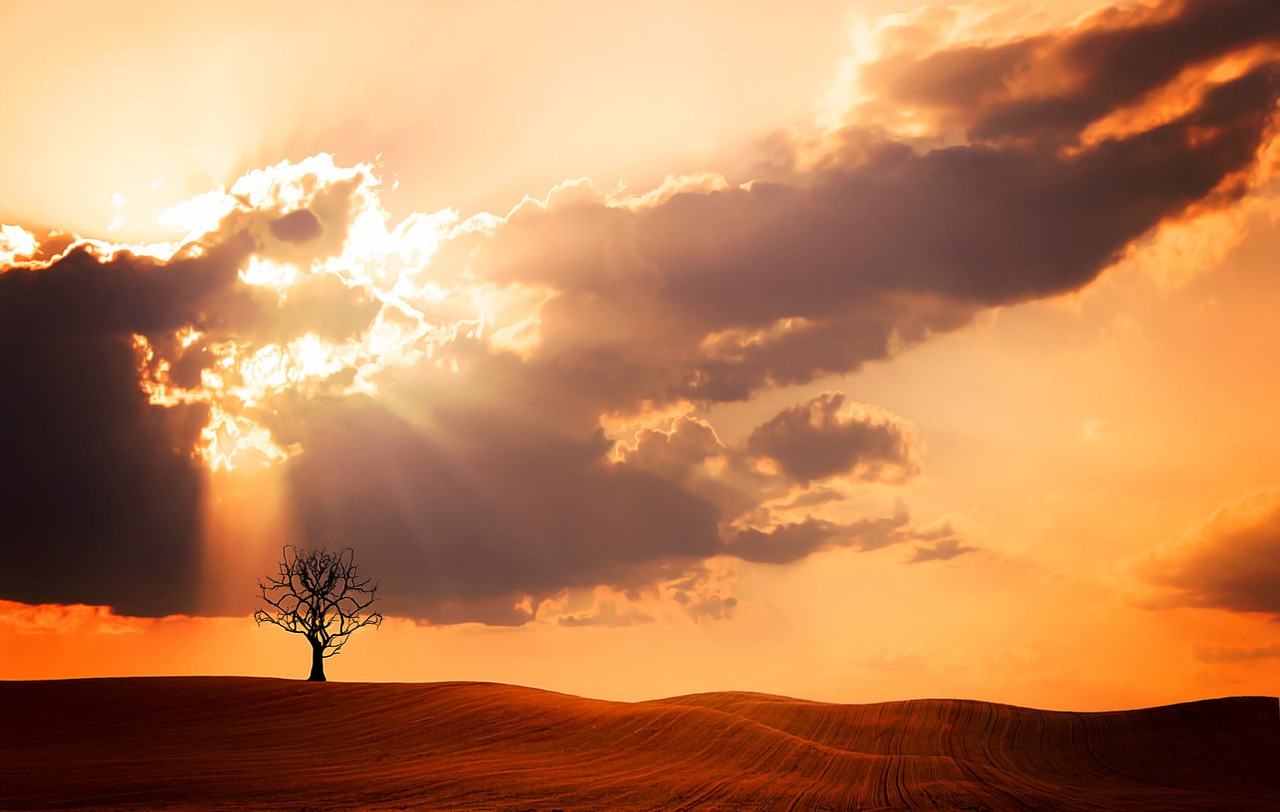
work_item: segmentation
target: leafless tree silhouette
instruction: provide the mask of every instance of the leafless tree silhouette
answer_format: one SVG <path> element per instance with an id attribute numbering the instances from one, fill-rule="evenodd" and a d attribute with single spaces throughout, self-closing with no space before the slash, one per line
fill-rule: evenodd
<path id="1" fill-rule="evenodd" d="M 289 545 L 284 547 L 279 573 L 258 582 L 265 606 L 254 613 L 257 624 L 270 623 L 292 633 L 304 635 L 312 647 L 312 665 L 308 681 L 325 681 L 324 660 L 339 653 L 353 632 L 367 626 L 381 626 L 382 614 L 371 610 L 378 584 L 358 575 L 351 547 L 331 554 L 323 549 L 302 549 Z"/>

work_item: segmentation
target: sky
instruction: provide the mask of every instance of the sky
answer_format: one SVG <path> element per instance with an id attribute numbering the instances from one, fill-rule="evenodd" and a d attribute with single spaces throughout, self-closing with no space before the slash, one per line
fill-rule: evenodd
<path id="1" fill-rule="evenodd" d="M 0 99 L 9 120 L 0 135 L 0 454 L 6 473 L 0 515 L 0 679 L 166 674 L 306 675 L 306 642 L 253 622 L 258 578 L 274 572 L 283 545 L 354 549 L 361 573 L 378 580 L 383 627 L 359 632 L 327 668 L 331 680 L 490 680 L 625 701 L 711 690 L 753 690 L 842 703 L 953 696 L 1057 709 L 1117 709 L 1236 694 L 1275 694 L 1280 680 L 1280 294 L 1277 184 L 1280 8 L 1268 0 L 1031 3 L 1027 2 L 593 3 L 177 5 L 134 0 L 117 4 L 15 2 L 0 6 L 0 29 L 16 32 Z"/>

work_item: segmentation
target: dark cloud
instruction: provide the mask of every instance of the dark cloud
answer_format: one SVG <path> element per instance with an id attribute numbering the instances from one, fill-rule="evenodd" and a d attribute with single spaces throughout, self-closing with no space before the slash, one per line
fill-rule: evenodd
<path id="1" fill-rule="evenodd" d="M 1269 0 L 1167 0 L 1152 7 L 1106 10 L 1077 30 L 1028 38 L 992 47 L 969 47 L 943 51 L 923 58 L 905 52 L 872 69 L 870 79 L 901 101 L 943 112 L 973 139 L 988 141 L 1028 138 L 1058 144 L 1072 141 L 1084 127 L 1120 107 L 1135 104 L 1146 95 L 1170 82 L 1189 66 L 1210 62 L 1257 45 L 1275 46 L 1280 33 L 1280 7 Z"/>
<path id="2" fill-rule="evenodd" d="M 841 523 L 809 517 L 796 523 L 777 524 L 766 530 L 750 529 L 740 530 L 725 541 L 723 550 L 729 555 L 759 564 L 787 564 L 829 549 L 854 549 L 859 552 L 868 552 L 898 544 L 917 544 L 908 564 L 917 564 L 924 561 L 944 561 L 978 549 L 967 546 L 951 526 L 947 524 L 930 528 L 919 528 L 913 522 L 905 502 L 900 499 L 892 515 Z"/>
<path id="3" fill-rule="evenodd" d="M 295 417 L 301 427 L 296 436 L 306 451 L 288 466 L 303 538 L 313 545 L 334 547 L 357 543 L 370 572 L 382 572 L 388 610 L 435 619 L 436 604 L 453 600 L 465 602 L 501 596 L 546 598 L 565 588 L 605 584 L 625 589 L 642 585 L 654 565 L 669 559 L 695 561 L 718 553 L 717 510 L 711 503 L 645 471 L 610 464 L 603 458 L 611 445 L 598 434 L 581 440 L 553 435 L 491 415 L 437 415 L 438 423 L 427 431 L 409 424 L 369 400 L 309 401 Z"/>
<path id="4" fill-rule="evenodd" d="M 1280 491 L 1256 493 L 1221 509 L 1169 551 L 1156 555 L 1142 565 L 1142 574 L 1161 591 L 1151 604 L 1159 607 L 1190 606 L 1249 613 L 1267 613 L 1280 618 Z"/>
<path id="5" fill-rule="evenodd" d="M 309 314 L 289 324 L 290 307 L 242 284 L 238 278 L 251 256 L 279 252 L 280 240 L 314 242 L 322 229 L 330 236 L 319 245 L 287 249 L 313 258 L 342 245 L 353 186 L 317 194 L 312 210 L 300 209 L 275 222 L 266 211 L 232 213 L 215 232 L 183 248 L 167 262 L 123 250 L 110 253 L 55 233 L 39 247 L 34 262 L 0 271 L 0 377 L 7 393 L 0 400 L 0 455 L 9 474 L 0 493 L 0 546 L 10 564 L 0 575 L 0 597 L 33 603 L 58 602 L 110 605 L 117 613 L 144 616 L 197 612 L 199 605 L 203 495 L 207 468 L 194 452 L 210 413 L 207 403 L 151 404 L 140 383 L 166 363 L 172 383 L 193 387 L 212 362 L 210 341 L 315 332 L 348 335 L 373 314 L 340 285 L 328 297 L 338 303 L 327 310 L 315 306 L 314 283 L 299 295 Z M 205 339 L 183 348 L 175 334 L 186 327 L 206 333 Z M 142 336 L 153 354 L 149 362 L 133 337 Z M 272 234 L 272 224 L 288 221 L 281 234 Z M 356 316 L 342 315 L 344 306 L 357 308 Z"/>
<path id="6" fill-rule="evenodd" d="M 323 228 L 318 218 L 307 209 L 300 209 L 283 216 L 269 223 L 269 229 L 272 235 L 282 240 L 290 242 L 305 242 L 317 237 L 323 232 Z"/>
<path id="7" fill-rule="evenodd" d="M 182 256 L 168 263 L 122 251 L 105 260 L 89 246 L 77 246 L 56 259 L 47 268 L 29 267 L 10 269 L 0 275 L 4 287 L 0 307 L 4 327 L 20 335 L 26 330 L 63 335 L 96 336 L 155 335 L 192 324 L 204 324 L 218 318 L 214 306 L 218 295 L 234 284 L 239 264 L 250 252 L 244 239 L 225 242 L 203 256 Z M 37 341 L 23 342 L 32 349 Z"/>
<path id="8" fill-rule="evenodd" d="M 720 509 L 722 521 L 732 522 L 759 511 L 763 503 L 772 502 L 789 512 L 839 503 L 848 497 L 843 491 L 811 483 L 815 480 L 900 484 L 919 471 L 918 450 L 913 430 L 899 418 L 877 409 L 849 402 L 842 392 L 829 392 L 785 410 L 755 428 L 745 441 L 730 446 L 722 443 L 709 423 L 686 417 L 673 421 L 668 431 L 649 429 L 639 432 L 621 455 L 627 466 L 654 473 L 710 500 Z M 806 489 L 796 494 L 797 484 Z"/>
<path id="9" fill-rule="evenodd" d="M 740 531 L 723 529 L 733 520 L 792 487 L 787 478 L 756 474 L 747 449 L 725 447 L 705 422 L 677 418 L 669 431 L 644 430 L 619 462 L 608 461 L 611 444 L 597 431 L 576 437 L 549 427 L 529 404 L 489 412 L 439 399 L 422 419 L 411 422 L 369 398 L 275 400 L 280 425 L 272 427 L 282 443 L 298 443 L 305 451 L 286 465 L 301 537 L 309 544 L 332 547 L 358 543 L 363 566 L 381 574 L 387 611 L 440 622 L 479 621 L 500 626 L 532 621 L 540 603 L 564 591 L 603 585 L 636 595 L 666 582 L 675 600 L 695 619 L 729 616 L 737 600 L 703 588 L 703 562 L 723 555 L 759 563 L 786 564 L 822 550 L 843 548 L 867 551 L 895 544 L 939 539 L 914 527 L 904 504 L 890 517 L 843 523 L 814 519 Z M 796 409 L 824 414 L 838 444 L 849 426 L 898 426 L 888 415 L 863 423 L 839 413 L 845 398 L 830 393 Z M 856 442 L 857 461 L 845 452 L 840 469 L 895 464 L 910 457 L 880 452 L 894 444 Z M 563 615 L 569 625 L 639 622 L 633 615 L 606 617 L 582 612 Z M 844 496 L 818 489 L 801 493 L 793 503 L 833 504 Z M 781 454 L 789 460 L 804 458 L 803 443 L 789 443 Z M 719 479 L 697 469 L 713 457 L 722 468 Z M 766 425 L 782 439 L 793 439 L 777 419 Z"/>
<path id="10" fill-rule="evenodd" d="M 45 269 L 12 269 L 0 275 L 0 377 L 6 388 L 0 403 L 0 456 L 8 473 L 0 493 L 0 536 L 7 564 L 0 572 L 0 596 L 27 602 L 78 602 L 110 605 L 122 614 L 147 615 L 194 611 L 199 572 L 200 497 L 205 469 L 191 457 L 196 439 L 207 418 L 207 407 L 197 404 L 166 408 L 149 405 L 140 385 L 132 334 L 163 334 L 184 325 L 204 323 L 210 300 L 232 283 L 247 246 L 235 240 L 200 257 L 166 263 L 122 253 L 105 262 L 85 249 L 76 249 Z"/>
<path id="11" fill-rule="evenodd" d="M 749 453 L 773 458 L 786 475 L 797 482 L 804 483 L 837 475 L 854 475 L 865 481 L 903 481 L 918 472 L 919 466 L 915 456 L 914 435 L 910 428 L 888 415 L 875 413 L 853 404 L 846 408 L 846 397 L 840 392 L 827 392 L 806 403 L 788 409 L 755 429 L 747 440 L 746 448 Z"/>
<path id="12" fill-rule="evenodd" d="M 492 282 L 548 285 L 562 292 L 541 312 L 544 343 L 532 362 L 557 385 L 575 387 L 607 409 L 627 408 L 641 399 L 713 401 L 743 400 L 762 388 L 801 383 L 887 357 L 898 349 L 968 323 L 978 310 L 1079 290 L 1119 257 L 1134 240 L 1197 205 L 1222 205 L 1243 191 L 1230 181 L 1252 165 L 1273 117 L 1277 93 L 1274 62 L 1267 62 L 1215 88 L 1183 114 L 1159 126 L 1064 152 L 1083 126 L 1115 107 L 1092 105 L 1054 139 L 996 139 L 922 151 L 854 126 L 841 135 L 840 145 L 813 169 L 785 182 L 758 182 L 744 188 L 684 193 L 635 211 L 584 198 L 578 188 L 544 208 L 529 203 L 491 234 L 462 240 L 442 253 L 442 264 L 467 262 L 474 273 Z M 1175 38 L 1161 59 L 1185 65 L 1203 57 L 1199 47 L 1178 50 Z M 990 73 L 1008 80 L 1005 67 Z"/>
<path id="13" fill-rule="evenodd" d="M 841 538 L 844 528 L 837 523 L 810 518 L 802 522 L 783 525 L 764 531 L 753 529 L 741 530 L 726 547 L 729 553 L 745 561 L 774 564 L 790 563 L 820 551 L 836 546 Z M 878 539 L 891 544 L 884 534 L 892 533 L 901 526 L 894 520 L 882 520 L 875 528 L 878 532 Z"/>
<path id="14" fill-rule="evenodd" d="M 915 540 L 918 532 L 912 525 L 905 504 L 899 502 L 894 514 L 886 517 L 867 519 L 845 524 L 811 518 L 798 523 L 783 524 L 766 531 L 750 529 L 737 532 L 725 546 L 725 552 L 746 561 L 774 564 L 790 563 L 818 552 L 833 549 L 847 548 L 865 552 Z"/>

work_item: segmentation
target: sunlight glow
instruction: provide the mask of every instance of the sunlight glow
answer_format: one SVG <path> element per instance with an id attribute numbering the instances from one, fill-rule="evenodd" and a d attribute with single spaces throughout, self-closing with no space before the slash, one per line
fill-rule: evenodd
<path id="1" fill-rule="evenodd" d="M 303 307 L 311 314 L 371 312 L 363 328 L 343 338 L 311 330 L 270 340 L 189 324 L 167 337 L 134 335 L 141 387 L 153 405 L 208 404 L 210 417 L 194 453 L 215 471 L 275 464 L 303 450 L 279 444 L 262 420 L 272 412 L 272 400 L 285 394 L 307 398 L 323 393 L 377 395 L 380 372 L 428 361 L 446 372 L 461 369 L 451 347 L 459 340 L 484 340 L 493 350 L 530 358 L 541 345 L 540 309 L 555 291 L 523 285 L 485 285 L 456 270 L 431 266 L 442 243 L 491 230 L 506 219 L 483 213 L 460 222 L 456 210 L 414 214 L 392 227 L 378 196 L 380 181 L 369 164 L 338 168 L 330 155 L 320 154 L 294 164 L 287 162 L 250 172 L 229 187 L 198 196 L 162 212 L 159 223 L 182 235 L 180 242 L 130 246 L 89 239 L 79 243 L 105 259 L 122 252 L 168 259 L 181 251 L 193 257 L 238 233 L 247 233 L 256 247 L 238 271 L 239 289 L 267 308 Z M 36 240 L 20 228 L 5 227 L 1 256 L 21 256 L 35 250 Z M 649 195 L 630 198 L 621 205 L 644 205 L 651 197 L 718 183 L 714 178 L 675 179 Z M 289 215 L 305 210 L 311 215 L 307 233 L 297 236 L 275 230 Z M 174 380 L 175 364 L 198 364 L 198 383 L 187 373 L 185 386 Z M 554 188 L 551 194 L 575 193 L 579 184 L 571 183 Z M 525 202 L 545 208 L 548 199 Z"/>
<path id="2" fill-rule="evenodd" d="M 249 259 L 247 267 L 238 274 L 240 279 L 244 284 L 276 289 L 282 301 L 286 295 L 286 289 L 295 286 L 301 279 L 301 271 L 293 264 L 279 263 L 258 256 L 254 256 Z"/>
<path id="3" fill-rule="evenodd" d="M 201 455 L 213 471 L 230 470 L 249 464 L 267 465 L 287 459 L 291 453 L 274 442 L 269 431 L 246 417 L 226 413 L 219 405 L 213 404 L 209 424 L 200 432 L 204 445 L 201 449 Z"/>
<path id="4" fill-rule="evenodd" d="M 35 253 L 37 246 L 37 242 L 33 234 L 16 225 L 0 225 L 0 265 L 9 265 L 19 258 L 29 257 Z"/>
<path id="5" fill-rule="evenodd" d="M 1260 46 L 1247 51 L 1231 54 L 1221 59 L 1193 65 L 1185 69 L 1172 81 L 1158 88 L 1134 104 L 1117 110 L 1091 124 L 1081 135 L 1080 144 L 1067 151 L 1073 153 L 1093 147 L 1106 140 L 1125 138 L 1168 123 L 1199 107 L 1207 94 L 1220 85 L 1239 78 L 1261 65 L 1276 59 L 1278 54 L 1274 47 Z"/>

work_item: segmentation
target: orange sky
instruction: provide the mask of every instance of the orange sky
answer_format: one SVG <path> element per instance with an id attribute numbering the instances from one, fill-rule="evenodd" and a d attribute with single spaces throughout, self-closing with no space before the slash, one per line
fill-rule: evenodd
<path id="1" fill-rule="evenodd" d="M 1266 2 L 1129 3 L 1094 17 L 1095 3 L 1064 4 L 1052 14 L 1016 3 L 852 2 L 774 4 L 501 5 L 480 10 L 391 3 L 358 14 L 343 4 L 208 7 L 5 4 L 0 29 L 19 32 L 5 104 L 0 219 L 53 246 L 38 257 L 18 229 L 2 232 L 0 372 L 18 382 L 1 446 L 15 471 L 0 541 L 17 570 L 0 579 L 0 679 L 191 673 L 303 676 L 304 643 L 251 622 L 255 584 L 285 543 L 348 543 L 383 586 L 385 625 L 359 634 L 328 669 L 334 680 L 496 680 L 619 700 L 734 688 L 850 703 L 942 695 L 1082 711 L 1274 691 L 1280 672 L 1280 432 L 1280 298 L 1274 132 L 1280 24 Z M 76 260 L 49 228 L 101 240 Z M 116 254 L 109 243 L 151 244 L 154 262 Z M 279 223 L 300 210 L 308 219 L 296 233 Z M 151 594 L 147 578 L 168 578 L 173 590 Z"/>

